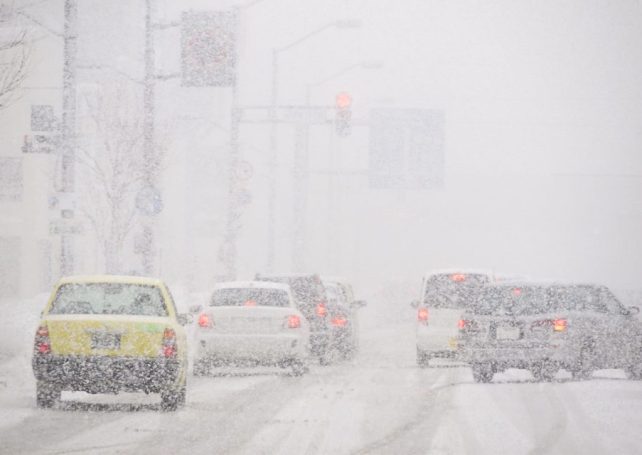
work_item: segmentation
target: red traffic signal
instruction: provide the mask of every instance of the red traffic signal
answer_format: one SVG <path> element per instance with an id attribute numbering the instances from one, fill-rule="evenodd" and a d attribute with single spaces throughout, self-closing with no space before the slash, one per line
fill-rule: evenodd
<path id="1" fill-rule="evenodd" d="M 337 108 L 340 109 L 346 109 L 350 108 L 352 101 L 352 97 L 346 92 L 342 92 L 336 95 L 335 103 Z"/>
<path id="2" fill-rule="evenodd" d="M 346 137 L 350 135 L 351 131 L 351 110 L 352 98 L 347 92 L 341 92 L 336 95 L 335 102 L 336 109 L 335 126 L 336 134 L 340 137 Z"/>

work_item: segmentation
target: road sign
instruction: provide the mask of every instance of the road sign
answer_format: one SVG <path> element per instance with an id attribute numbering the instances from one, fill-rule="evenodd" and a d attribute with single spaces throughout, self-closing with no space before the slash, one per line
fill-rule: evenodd
<path id="1" fill-rule="evenodd" d="M 149 186 L 142 189 L 138 194 L 136 198 L 136 207 L 143 215 L 150 216 L 158 215 L 163 210 L 163 204 L 160 191 L 153 187 Z"/>
<path id="2" fill-rule="evenodd" d="M 78 234 L 82 233 L 83 229 L 82 225 L 78 222 L 67 219 L 57 219 L 50 222 L 49 226 L 49 230 L 50 234 L 54 235 L 69 234 Z"/>
<path id="3" fill-rule="evenodd" d="M 431 189 L 444 187 L 444 131 L 445 117 L 443 111 L 416 109 L 394 109 L 382 108 L 372 110 L 370 114 L 370 156 L 369 173 L 370 187 L 377 189 Z"/>
<path id="4" fill-rule="evenodd" d="M 253 174 L 253 166 L 249 162 L 242 160 L 237 163 L 235 171 L 235 174 L 238 180 L 245 181 L 249 180 Z"/>

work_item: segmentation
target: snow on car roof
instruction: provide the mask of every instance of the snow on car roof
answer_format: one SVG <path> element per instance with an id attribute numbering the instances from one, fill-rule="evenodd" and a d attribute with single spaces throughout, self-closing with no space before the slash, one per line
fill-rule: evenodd
<path id="1" fill-rule="evenodd" d="M 494 272 L 489 269 L 480 269 L 458 268 L 448 268 L 444 269 L 437 269 L 429 271 L 424 274 L 425 277 L 428 277 L 436 275 L 453 274 L 457 273 L 464 274 L 477 274 L 486 275 L 492 278 L 494 277 Z"/>
<path id="2" fill-rule="evenodd" d="M 259 273 L 256 274 L 257 277 L 266 278 L 280 278 L 295 277 L 299 278 L 312 277 L 318 276 L 318 274 L 314 273 L 293 272 L 289 273 L 271 273 L 267 274 Z"/>
<path id="3" fill-rule="evenodd" d="M 322 276 L 320 277 L 323 283 L 331 283 L 348 284 L 348 280 L 346 278 L 338 276 Z"/>
<path id="4" fill-rule="evenodd" d="M 214 289 L 244 288 L 257 288 L 280 289 L 286 291 L 290 291 L 290 286 L 286 284 L 263 281 L 232 281 L 230 282 L 225 282 L 217 283 L 214 287 Z"/>
<path id="5" fill-rule="evenodd" d="M 80 283 L 123 283 L 132 284 L 153 285 L 157 286 L 163 282 L 159 278 L 136 276 L 114 275 L 78 275 L 76 276 L 68 276 L 60 279 L 59 284 Z"/>

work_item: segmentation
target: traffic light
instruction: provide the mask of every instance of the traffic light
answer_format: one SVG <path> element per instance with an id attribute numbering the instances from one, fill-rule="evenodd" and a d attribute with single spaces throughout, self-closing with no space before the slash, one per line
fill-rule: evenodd
<path id="1" fill-rule="evenodd" d="M 335 128 L 336 134 L 340 137 L 346 137 L 350 135 L 351 131 L 351 117 L 352 113 L 351 110 L 352 98 L 347 92 L 342 92 L 337 95 L 335 101 L 336 114 L 335 121 Z"/>

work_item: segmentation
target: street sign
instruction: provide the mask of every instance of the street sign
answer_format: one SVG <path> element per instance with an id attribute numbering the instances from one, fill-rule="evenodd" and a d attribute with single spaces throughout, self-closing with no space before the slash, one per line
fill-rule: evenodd
<path id="1" fill-rule="evenodd" d="M 29 135 L 25 135 L 22 150 L 23 153 L 35 153 L 50 154 L 55 152 L 59 149 L 61 138 L 60 134 L 50 133 L 38 133 L 40 134 Z"/>
<path id="2" fill-rule="evenodd" d="M 236 164 L 235 174 L 238 180 L 245 181 L 249 180 L 253 174 L 253 166 L 248 161 L 241 160 Z"/>
<path id="3" fill-rule="evenodd" d="M 136 206 L 140 213 L 147 216 L 154 216 L 159 214 L 163 208 L 163 204 L 160 191 L 153 187 L 149 186 L 140 190 L 136 198 Z"/>
<path id="4" fill-rule="evenodd" d="M 68 219 L 57 219 L 50 222 L 49 227 L 49 231 L 51 235 L 74 234 L 79 234 L 83 232 L 83 228 L 81 224 L 76 221 L 72 221 Z"/>
<path id="5" fill-rule="evenodd" d="M 189 87 L 200 87 L 209 86 L 228 87 L 234 84 L 236 77 L 236 34 L 238 18 L 234 10 L 206 12 L 185 12 L 182 16 L 181 39 L 182 85 Z"/>
<path id="6" fill-rule="evenodd" d="M 434 110 L 381 108 L 372 110 L 370 114 L 370 150 L 369 179 L 371 188 L 380 189 L 432 189 L 444 187 L 444 133 L 445 117 L 443 111 Z"/>

